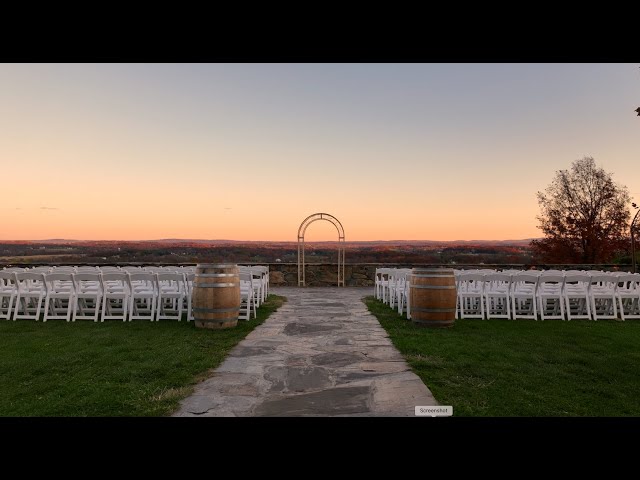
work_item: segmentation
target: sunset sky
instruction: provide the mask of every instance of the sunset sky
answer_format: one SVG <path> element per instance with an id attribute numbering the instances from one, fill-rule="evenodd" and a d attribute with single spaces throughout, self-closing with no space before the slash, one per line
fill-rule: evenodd
<path id="1" fill-rule="evenodd" d="M 536 192 L 550 184 L 555 171 L 588 154 L 627 188 L 636 202 L 640 199 L 640 119 L 633 110 L 640 105 L 640 69 L 634 64 L 0 64 L 0 240 L 77 239 L 132 240 L 171 238 L 295 241 L 299 223 L 315 211 L 336 215 L 345 228 L 346 240 L 422 240 L 519 239 L 538 237 Z M 307 241 L 331 240 L 338 236 L 329 222 L 315 222 L 307 231 Z"/>

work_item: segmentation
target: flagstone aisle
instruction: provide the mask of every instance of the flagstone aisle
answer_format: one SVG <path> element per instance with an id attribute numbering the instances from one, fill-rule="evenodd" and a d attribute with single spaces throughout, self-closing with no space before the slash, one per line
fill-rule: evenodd
<path id="1" fill-rule="evenodd" d="M 422 381 L 412 372 L 375 317 L 369 313 L 361 298 L 373 293 L 371 288 L 288 288 L 271 288 L 272 293 L 287 297 L 287 302 L 234 348 L 210 378 L 198 385 L 193 395 L 184 400 L 175 416 L 414 416 L 415 406 L 438 404 Z"/>

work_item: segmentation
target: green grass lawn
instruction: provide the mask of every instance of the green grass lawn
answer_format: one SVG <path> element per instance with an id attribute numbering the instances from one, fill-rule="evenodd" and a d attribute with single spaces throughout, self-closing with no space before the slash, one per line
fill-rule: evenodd
<path id="1" fill-rule="evenodd" d="M 558 320 L 457 320 L 451 329 L 419 328 L 373 297 L 366 297 L 365 303 L 389 334 L 394 344 L 405 357 L 413 370 L 426 384 L 440 404 L 453 406 L 454 416 L 640 416 L 640 321 L 628 320 L 624 322 L 605 320 L 596 321 L 576 320 L 570 322 Z"/>
<path id="2" fill-rule="evenodd" d="M 159 322 L 139 321 L 128 322 L 110 321 L 99 323 L 84 321 L 69 323 L 62 321 L 35 322 L 26 320 L 0 321 L 0 416 L 162 416 L 171 414 L 178 406 L 179 401 L 191 393 L 195 384 L 208 376 L 209 372 L 220 364 L 228 352 L 233 347 L 283 303 L 284 297 L 270 295 L 267 300 L 258 310 L 258 317 L 249 322 L 239 321 L 237 327 L 223 330 L 197 329 L 193 322 L 164 320 Z"/>

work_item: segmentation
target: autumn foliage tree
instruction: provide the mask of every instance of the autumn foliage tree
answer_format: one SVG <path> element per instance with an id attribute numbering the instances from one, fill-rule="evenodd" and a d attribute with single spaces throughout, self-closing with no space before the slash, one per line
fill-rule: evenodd
<path id="1" fill-rule="evenodd" d="M 627 188 L 613 181 L 611 174 L 598 167 L 592 157 L 585 157 L 573 162 L 570 170 L 559 170 L 545 192 L 537 192 L 537 198 L 542 212 L 536 218 L 540 222 L 539 227 L 544 233 L 544 239 L 531 241 L 532 250 L 540 261 L 552 263 L 608 263 L 618 252 L 626 250 L 628 241 L 626 235 L 630 215 L 627 205 L 631 202 Z"/>

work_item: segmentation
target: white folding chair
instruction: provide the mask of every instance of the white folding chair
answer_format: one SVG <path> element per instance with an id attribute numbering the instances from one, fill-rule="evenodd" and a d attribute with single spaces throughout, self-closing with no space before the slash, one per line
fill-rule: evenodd
<path id="1" fill-rule="evenodd" d="M 617 277 L 601 273 L 592 275 L 590 279 L 589 292 L 591 303 L 591 308 L 593 320 L 604 319 L 617 319 L 617 307 L 616 303 L 617 287 Z"/>
<path id="2" fill-rule="evenodd" d="M 460 274 L 459 278 L 458 291 L 460 310 L 460 319 L 471 318 L 485 318 L 484 301 L 484 287 L 485 283 L 483 274 L 479 273 L 469 273 L 465 272 Z"/>
<path id="3" fill-rule="evenodd" d="M 398 278 L 396 287 L 397 309 L 399 314 L 402 315 L 406 307 L 409 320 L 410 316 L 409 310 L 410 306 L 409 301 L 409 295 L 410 281 L 411 269 L 400 269 L 398 274 Z"/>
<path id="4" fill-rule="evenodd" d="M 73 274 L 68 271 L 60 273 L 57 270 L 53 273 L 45 274 L 45 301 L 43 322 L 53 319 L 63 319 L 70 323 L 75 299 L 75 289 L 73 279 Z"/>
<path id="5" fill-rule="evenodd" d="M 515 320 L 519 318 L 526 319 L 531 319 L 538 320 L 537 309 L 537 291 L 539 276 L 535 274 L 527 273 L 519 273 L 512 276 L 511 291 L 512 318 Z"/>
<path id="6" fill-rule="evenodd" d="M 375 298 L 379 300 L 384 300 L 385 296 L 385 290 L 388 285 L 388 268 L 385 267 L 381 268 L 376 268 L 375 275 Z"/>
<path id="7" fill-rule="evenodd" d="M 0 273 L 0 319 L 10 320 L 14 304 L 17 294 L 17 287 L 14 272 L 3 270 Z"/>
<path id="8" fill-rule="evenodd" d="M 181 322 L 185 296 L 184 275 L 181 273 L 156 273 L 156 280 L 158 287 L 158 301 L 156 321 L 163 319 L 177 319 Z"/>
<path id="9" fill-rule="evenodd" d="M 95 268 L 93 272 L 80 272 L 73 275 L 73 279 L 75 288 L 75 299 L 73 307 L 72 323 L 79 319 L 86 319 L 98 322 L 101 304 L 104 293 L 102 289 L 101 275 Z"/>
<path id="10" fill-rule="evenodd" d="M 486 318 L 502 318 L 511 319 L 511 314 L 510 295 L 511 275 L 503 273 L 491 273 L 484 276 L 485 283 L 484 294 L 485 300 Z"/>
<path id="11" fill-rule="evenodd" d="M 255 291 L 253 287 L 253 275 L 245 271 L 239 273 L 240 285 L 241 306 L 239 316 L 240 320 L 251 320 L 251 313 L 253 310 L 254 318 L 257 318 L 257 309 L 255 299 Z"/>
<path id="12" fill-rule="evenodd" d="M 14 278 L 17 286 L 16 303 L 14 311 L 13 320 L 20 319 L 29 319 L 38 321 L 40 316 L 42 305 L 46 294 L 45 289 L 45 274 L 33 272 L 14 272 Z"/>
<path id="13" fill-rule="evenodd" d="M 249 269 L 252 275 L 253 279 L 252 285 L 253 284 L 256 306 L 256 307 L 260 307 L 260 306 L 263 301 L 263 276 L 262 271 L 258 268 L 251 266 Z"/>
<path id="14" fill-rule="evenodd" d="M 195 276 L 195 273 L 191 272 L 189 273 L 184 273 L 186 294 L 187 304 L 187 321 L 191 321 L 195 319 L 193 317 L 192 306 L 192 302 L 193 284 Z"/>
<path id="15" fill-rule="evenodd" d="M 566 312 L 567 320 L 578 319 L 591 319 L 591 303 L 589 293 L 590 276 L 586 274 L 572 273 L 566 273 L 564 279 L 564 296 L 566 308 Z"/>
<path id="16" fill-rule="evenodd" d="M 156 278 L 156 274 L 145 272 L 141 273 L 128 273 L 127 277 L 130 294 L 129 299 L 129 321 L 140 319 L 154 321 L 158 296 L 158 290 Z"/>
<path id="17" fill-rule="evenodd" d="M 109 272 L 101 274 L 101 285 L 103 294 L 101 318 L 101 323 L 106 319 L 118 319 L 123 321 L 127 321 L 127 316 L 129 305 L 129 288 L 126 272 Z"/>
<path id="18" fill-rule="evenodd" d="M 388 298 L 388 305 L 393 309 L 397 308 L 395 306 L 397 299 L 397 291 L 399 280 L 401 273 L 400 269 L 396 268 L 390 268 L 388 273 L 389 277 L 387 288 Z"/>
<path id="19" fill-rule="evenodd" d="M 624 273 L 617 276 L 618 287 L 616 293 L 616 297 L 619 303 L 620 316 L 623 321 L 627 319 L 640 319 L 640 274 L 632 274 Z"/>
<path id="20" fill-rule="evenodd" d="M 262 282 L 261 291 L 262 295 L 261 304 L 265 302 L 268 295 L 269 285 L 269 266 L 254 266 L 253 268 L 260 272 L 261 276 L 261 284 Z"/>
<path id="21" fill-rule="evenodd" d="M 564 276 L 544 273 L 540 275 L 538 281 L 538 306 L 541 320 L 550 319 L 560 319 L 564 320 L 564 294 L 563 290 Z"/>

